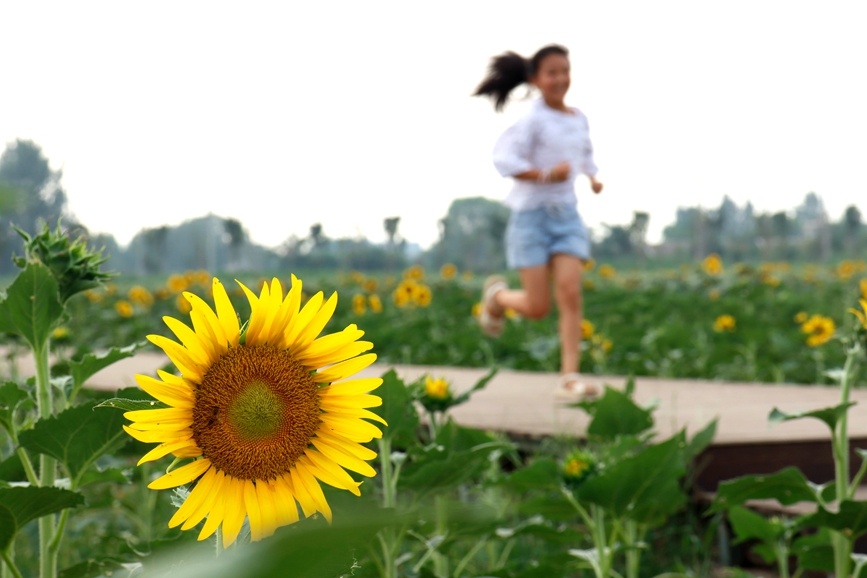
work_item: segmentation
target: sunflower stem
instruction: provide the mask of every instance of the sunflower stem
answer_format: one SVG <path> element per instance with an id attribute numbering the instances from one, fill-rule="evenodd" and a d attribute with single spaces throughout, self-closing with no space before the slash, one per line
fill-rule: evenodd
<path id="1" fill-rule="evenodd" d="M 37 406 L 40 419 L 47 419 L 53 416 L 53 401 L 50 380 L 49 357 L 49 343 L 47 339 L 42 345 L 33 348 L 34 357 L 36 362 L 36 380 Z M 56 578 L 56 551 L 52 553 L 51 544 L 55 537 L 55 517 L 53 513 L 40 518 L 38 523 L 39 531 L 40 578 Z M 55 481 L 56 459 L 43 454 L 40 458 L 40 473 L 39 486 L 44 487 L 54 486 Z"/>
<path id="2" fill-rule="evenodd" d="M 2 557 L 5 562 L 7 568 L 10 572 L 14 578 L 22 578 L 22 575 L 15 564 L 13 559 L 10 553 L 12 547 L 2 552 Z M 5 572 L 3 572 L 4 578 L 5 578 Z"/>
<path id="3" fill-rule="evenodd" d="M 215 557 L 219 557 L 223 551 L 223 544 L 222 527 L 221 525 L 217 527 L 215 535 L 215 540 L 216 546 L 215 553 Z"/>

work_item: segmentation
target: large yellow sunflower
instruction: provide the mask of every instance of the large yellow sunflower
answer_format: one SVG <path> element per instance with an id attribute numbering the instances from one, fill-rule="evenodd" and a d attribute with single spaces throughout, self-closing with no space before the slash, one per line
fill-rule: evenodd
<path id="1" fill-rule="evenodd" d="M 366 462 L 377 455 L 361 444 L 382 436 L 379 428 L 363 419 L 386 422 L 365 408 L 380 406 L 381 398 L 367 393 L 383 383 L 379 378 L 344 380 L 371 364 L 377 356 L 362 353 L 372 348 L 372 343 L 358 340 L 364 334 L 354 324 L 337 333 L 318 337 L 335 310 L 337 294 L 325 300 L 320 291 L 301 308 L 302 283 L 292 276 L 292 288 L 285 297 L 279 280 L 264 284 L 258 297 L 241 284 L 251 306 L 251 316 L 245 332 L 222 284 L 213 278 L 214 310 L 196 294 L 184 293 L 191 306 L 192 328 L 169 316 L 163 319 L 181 343 L 154 334 L 147 338 L 165 351 L 182 375 L 159 372 L 160 379 L 137 374 L 137 382 L 147 393 L 172 407 L 128 412 L 124 416 L 133 422 L 125 431 L 139 441 L 161 443 L 141 458 L 139 464 L 171 454 L 193 460 L 148 484 L 151 489 L 167 489 L 195 482 L 186 500 L 168 524 L 188 531 L 207 517 L 198 539 L 210 537 L 221 525 L 223 546 L 233 544 L 248 517 L 252 540 L 258 540 L 299 519 L 298 505 L 304 517 L 320 512 L 330 521 L 332 514 L 319 482 L 360 495 L 357 483 L 345 470 L 372 477 L 376 471 Z"/>

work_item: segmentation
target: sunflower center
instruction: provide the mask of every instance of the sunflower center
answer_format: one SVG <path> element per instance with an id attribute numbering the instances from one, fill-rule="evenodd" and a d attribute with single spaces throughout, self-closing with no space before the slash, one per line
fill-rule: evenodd
<path id="1" fill-rule="evenodd" d="M 257 380 L 251 383 L 231 402 L 228 413 L 230 422 L 234 425 L 240 438 L 248 440 L 260 439 L 274 434 L 280 426 L 283 418 L 285 406 L 282 399 L 271 391 L 270 387 L 264 382 Z"/>
<path id="2" fill-rule="evenodd" d="M 296 461 L 306 450 L 320 423 L 318 384 L 313 381 L 309 371 L 290 354 L 267 345 L 233 347 L 208 369 L 196 394 L 192 423 L 193 436 L 204 456 L 227 474 L 240 479 L 272 479 L 293 467 Z"/>

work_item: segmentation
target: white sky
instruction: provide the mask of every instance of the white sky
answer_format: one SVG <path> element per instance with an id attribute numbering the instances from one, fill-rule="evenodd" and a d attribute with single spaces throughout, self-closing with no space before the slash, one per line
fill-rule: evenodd
<path id="1" fill-rule="evenodd" d="M 361 233 L 381 241 L 383 217 L 400 215 L 403 236 L 427 246 L 437 238 L 437 222 L 454 198 L 481 195 L 501 200 L 510 185 L 496 174 L 490 161 L 493 142 L 521 108 L 497 116 L 488 102 L 468 97 L 483 76 L 490 57 L 509 48 L 528 55 L 546 43 L 560 42 L 572 51 L 573 82 L 568 101 L 587 113 L 605 191 L 595 198 L 584 180 L 579 182 L 579 208 L 588 224 L 629 222 L 633 209 L 651 212 L 651 238 L 672 221 L 677 205 L 717 206 L 725 193 L 760 210 L 792 209 L 812 189 L 822 196 L 834 220 L 853 202 L 867 215 L 867 2 L 727 2 L 452 1 L 431 2 L 103 2 L 2 2 L 0 15 L 0 144 L 22 137 L 40 143 L 55 168 L 62 166 L 71 209 L 91 230 L 111 232 L 124 244 L 142 227 L 176 223 L 211 212 L 240 219 L 257 242 L 276 246 L 293 232 L 304 236 L 313 222 L 322 222 L 329 237 Z"/>

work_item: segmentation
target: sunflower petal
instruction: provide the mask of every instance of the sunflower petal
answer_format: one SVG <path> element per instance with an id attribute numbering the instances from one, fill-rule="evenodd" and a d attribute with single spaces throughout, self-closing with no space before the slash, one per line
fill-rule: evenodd
<path id="1" fill-rule="evenodd" d="M 148 488 L 156 490 L 174 488 L 191 482 L 200 476 L 212 465 L 210 460 L 206 459 L 197 460 L 176 469 L 168 473 L 148 484 Z"/>
<path id="2" fill-rule="evenodd" d="M 364 335 L 364 331 L 360 330 L 353 324 L 342 331 L 324 336 L 318 338 L 305 347 L 296 348 L 294 356 L 297 360 L 302 362 L 307 359 L 323 356 L 342 348 L 350 343 L 359 339 Z"/>
<path id="3" fill-rule="evenodd" d="M 162 349 L 181 372 L 184 377 L 196 383 L 200 383 L 203 375 L 202 369 L 192 358 L 183 346 L 165 337 L 157 335 L 148 335 L 147 339 Z"/>
<path id="4" fill-rule="evenodd" d="M 359 356 L 355 358 L 340 362 L 318 372 L 312 376 L 313 380 L 317 383 L 332 383 L 351 376 L 366 368 L 372 364 L 377 358 L 376 354 L 371 353 Z"/>
<path id="5" fill-rule="evenodd" d="M 202 367 L 207 367 L 216 360 L 212 358 L 212 353 L 203 345 L 201 339 L 192 329 L 182 322 L 169 316 L 164 316 L 162 319 L 169 328 L 181 342 L 187 353 L 196 364 Z"/>
<path id="6" fill-rule="evenodd" d="M 320 418 L 328 428 L 353 441 L 364 443 L 368 442 L 375 438 L 382 438 L 382 432 L 374 425 L 360 419 L 339 417 L 328 413 L 320 415 Z"/>
<path id="7" fill-rule="evenodd" d="M 336 308 L 338 297 L 335 291 L 316 313 L 304 329 L 296 339 L 298 349 L 301 350 L 314 341 L 324 328 L 333 315 Z"/>
<path id="8" fill-rule="evenodd" d="M 323 293 L 320 291 L 311 297 L 297 315 L 291 329 L 286 333 L 285 342 L 291 347 L 297 346 L 297 337 L 304 331 L 318 311 L 320 310 L 323 299 Z"/>
<path id="9" fill-rule="evenodd" d="M 189 530 L 198 524 L 214 509 L 216 500 L 220 497 L 225 478 L 224 473 L 216 468 L 211 468 L 207 473 L 216 472 L 211 481 L 210 486 L 202 490 L 206 493 L 200 498 L 198 506 L 189 515 L 180 530 Z M 204 480 L 201 480 L 194 490 L 198 490 Z"/>
<path id="10" fill-rule="evenodd" d="M 355 442 L 352 442 L 325 430 L 319 429 L 316 435 L 328 442 L 339 447 L 346 452 L 348 452 L 363 460 L 371 460 L 377 458 L 377 453 L 370 449 Z"/>
<path id="11" fill-rule="evenodd" d="M 187 419 L 192 420 L 192 410 L 184 408 L 159 408 L 153 409 L 128 411 L 123 414 L 124 418 L 139 423 L 157 423 Z"/>
<path id="12" fill-rule="evenodd" d="M 216 476 L 216 468 L 210 468 L 202 477 L 192 490 L 187 498 L 171 518 L 168 525 L 170 529 L 179 525 L 189 518 L 206 499 L 210 491 Z"/>
<path id="13" fill-rule="evenodd" d="M 235 347 L 239 346 L 240 328 L 239 320 L 235 310 L 222 283 L 215 277 L 212 283 L 212 290 L 218 319 L 224 331 L 229 346 Z"/>
<path id="14" fill-rule="evenodd" d="M 381 378 L 361 378 L 337 383 L 333 383 L 320 389 L 318 394 L 322 397 L 355 395 L 362 394 L 372 391 L 382 385 L 383 381 Z"/>
<path id="15" fill-rule="evenodd" d="M 223 521 L 223 542 L 225 548 L 235 542 L 239 534 L 246 516 L 244 480 L 237 479 L 227 475 L 227 480 L 229 483 L 229 491 L 224 494 L 227 503 Z"/>
<path id="16" fill-rule="evenodd" d="M 321 415 L 328 415 L 334 417 L 357 418 L 369 419 L 383 424 L 387 426 L 387 422 L 380 416 L 368 410 L 361 408 L 340 407 L 336 412 Z"/>
<path id="17" fill-rule="evenodd" d="M 182 389 L 186 388 L 192 392 L 196 389 L 197 385 L 183 377 L 175 375 L 164 371 L 158 368 L 157 373 L 160 379 L 170 386 L 174 386 Z"/>
<path id="18" fill-rule="evenodd" d="M 232 497 L 230 493 L 232 479 L 228 476 L 224 475 L 223 480 L 216 497 L 213 507 L 207 516 L 207 519 L 197 538 L 200 541 L 210 537 L 224 521 L 227 504 L 230 503 Z M 224 527 L 224 538 L 225 536 L 225 525 Z"/>
<path id="19" fill-rule="evenodd" d="M 295 471 L 303 483 L 308 493 L 312 499 L 317 511 L 321 512 L 328 522 L 332 523 L 332 512 L 330 507 L 318 482 L 313 475 L 307 469 L 303 464 L 296 464 Z"/>
<path id="20" fill-rule="evenodd" d="M 378 407 L 382 405 L 382 398 L 374 395 L 360 394 L 349 396 L 330 396 L 320 399 L 324 410 L 326 405 L 336 408 L 365 408 Z"/>
<path id="21" fill-rule="evenodd" d="M 358 341 L 349 344 L 341 348 L 320 356 L 310 358 L 303 362 L 305 366 L 313 369 L 317 369 L 358 356 L 360 354 L 373 348 L 373 343 L 366 341 Z"/>
<path id="22" fill-rule="evenodd" d="M 181 429 L 178 431 L 167 430 L 163 429 L 157 430 L 141 431 L 133 429 L 123 424 L 122 426 L 125 432 L 138 441 L 145 443 L 162 443 L 174 441 L 181 439 L 188 435 L 192 436 L 192 431 L 188 429 Z"/>
<path id="23" fill-rule="evenodd" d="M 248 518 L 250 523 L 251 541 L 260 541 L 263 537 L 262 516 L 259 502 L 255 486 L 252 480 L 244 480 L 244 504 L 246 508 Z"/>
<path id="24" fill-rule="evenodd" d="M 300 521 L 294 496 L 294 491 L 291 486 L 291 482 L 286 482 L 288 476 L 282 475 L 270 481 L 275 501 L 278 526 L 288 525 Z"/>
<path id="25" fill-rule="evenodd" d="M 148 452 L 138 461 L 137 466 L 149 461 L 154 461 L 178 450 L 192 446 L 193 447 L 197 447 L 195 440 L 188 438 L 188 439 L 162 443 Z"/>
<path id="26" fill-rule="evenodd" d="M 317 511 L 316 504 L 305 484 L 304 484 L 296 467 L 289 471 L 295 492 L 295 497 L 299 504 L 305 517 L 310 517 Z"/>
<path id="27" fill-rule="evenodd" d="M 259 503 L 262 522 L 262 529 L 263 537 L 268 537 L 274 534 L 278 524 L 275 499 L 270 486 L 266 480 L 256 480 L 255 486 L 257 498 Z"/>
<path id="28" fill-rule="evenodd" d="M 156 399 L 173 407 L 178 408 L 192 409 L 195 399 L 194 395 L 188 387 L 179 387 L 175 385 L 171 385 L 149 376 L 138 374 L 135 377 L 136 382 L 143 390 Z"/>
<path id="29" fill-rule="evenodd" d="M 376 475 L 376 471 L 366 462 L 349 453 L 344 451 L 340 448 L 329 443 L 325 439 L 314 437 L 311 442 L 324 456 L 332 460 L 342 467 L 368 477 L 372 477 Z"/>
<path id="30" fill-rule="evenodd" d="M 360 482 L 356 482 L 349 474 L 338 465 L 318 452 L 319 451 L 307 450 L 304 456 L 298 459 L 299 463 L 304 463 L 315 476 L 322 481 L 334 487 L 347 490 L 357 496 L 360 496 Z"/>

